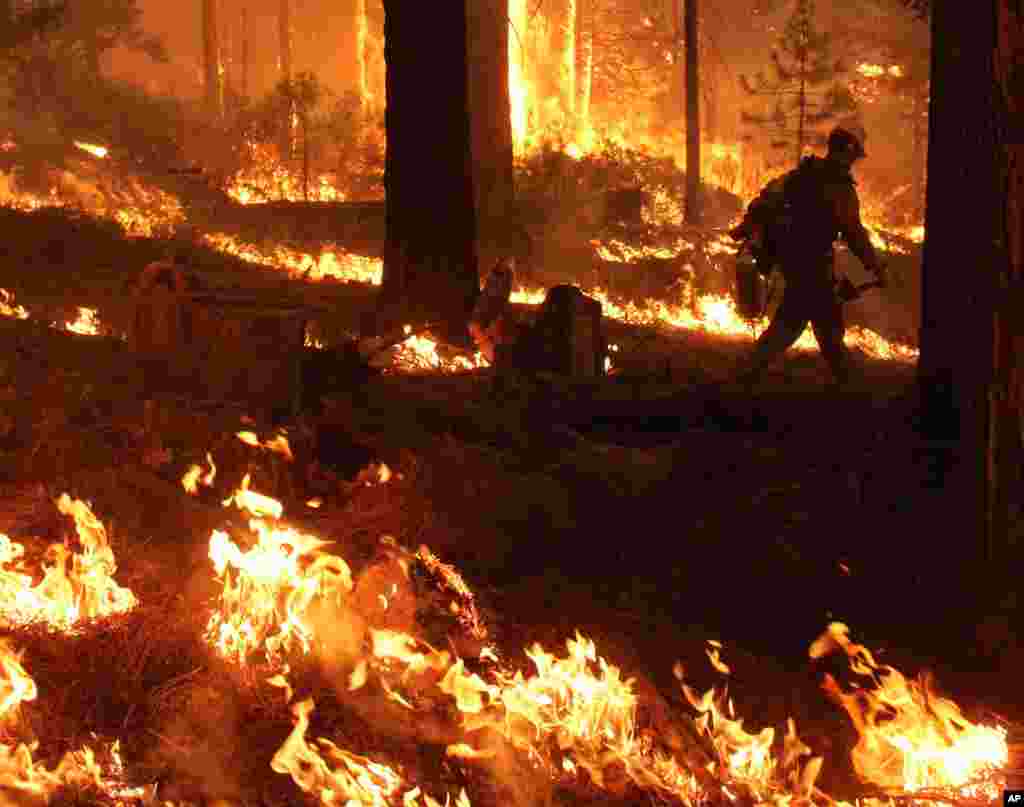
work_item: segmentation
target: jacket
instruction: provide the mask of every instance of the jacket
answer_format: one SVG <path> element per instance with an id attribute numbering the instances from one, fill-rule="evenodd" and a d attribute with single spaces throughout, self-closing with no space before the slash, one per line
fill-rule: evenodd
<path id="1" fill-rule="evenodd" d="M 797 168 L 769 183 L 749 205 L 743 222 L 738 229 L 741 234 L 754 235 L 759 232 L 769 241 L 777 241 L 767 247 L 775 250 L 781 261 L 831 256 L 833 243 L 837 237 L 842 238 L 867 270 L 877 274 L 881 269 L 880 261 L 860 218 L 860 207 L 855 182 L 849 172 L 829 160 L 811 156 L 805 158 Z"/>

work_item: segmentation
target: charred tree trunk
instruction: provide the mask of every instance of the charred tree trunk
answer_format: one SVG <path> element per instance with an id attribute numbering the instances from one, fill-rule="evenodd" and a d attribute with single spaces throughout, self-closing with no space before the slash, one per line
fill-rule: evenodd
<path id="1" fill-rule="evenodd" d="M 221 115 L 221 107 L 220 103 L 221 95 L 220 55 L 218 21 L 218 0 L 203 0 L 202 8 L 204 72 L 204 100 L 207 113 L 211 119 L 218 120 Z"/>
<path id="2" fill-rule="evenodd" d="M 472 144 L 471 150 L 474 166 L 474 196 L 481 263 L 486 267 L 507 247 L 504 236 L 509 229 L 507 221 L 513 196 L 513 145 L 510 113 L 508 43 L 508 0 L 467 0 L 468 42 L 468 86 Z"/>
<path id="3" fill-rule="evenodd" d="M 478 291 L 478 281 L 470 119 L 469 113 L 466 9 L 464 3 L 410 3 L 403 0 L 385 0 L 386 124 L 387 146 L 385 169 L 386 203 L 386 236 L 383 281 L 376 318 L 364 324 L 364 330 L 378 330 L 402 323 L 402 318 L 446 321 L 448 338 L 466 339 L 466 323 Z M 429 121 L 424 119 L 423 97 L 431 99 Z M 433 31 L 435 38 L 426 44 L 423 31 Z"/>
<path id="4" fill-rule="evenodd" d="M 918 371 L 925 435 L 956 445 L 959 461 L 946 481 L 961 495 L 942 497 L 952 503 L 953 512 L 944 514 L 946 529 L 968 536 L 981 567 L 1019 570 L 1024 541 L 1021 505 L 1024 500 L 1024 328 L 1024 166 L 1019 128 L 1022 91 L 1017 64 L 1024 44 L 1024 21 L 1015 0 L 991 0 L 983 4 L 932 3 L 932 57 L 926 207 L 926 240 L 923 255 L 921 353 Z M 974 155 L 969 162 L 955 157 L 965 153 Z"/>
<path id="5" fill-rule="evenodd" d="M 686 111 L 687 115 L 686 174 L 687 182 L 685 212 L 685 222 L 694 225 L 701 223 L 702 214 L 699 190 L 701 165 L 700 154 L 700 126 L 699 107 L 700 93 L 698 59 L 699 49 L 697 0 L 685 0 L 686 82 Z"/>

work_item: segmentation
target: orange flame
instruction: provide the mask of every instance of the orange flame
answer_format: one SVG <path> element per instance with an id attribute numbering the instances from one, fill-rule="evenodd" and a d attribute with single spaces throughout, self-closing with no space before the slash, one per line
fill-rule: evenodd
<path id="1" fill-rule="evenodd" d="M 246 475 L 240 488 L 225 502 L 250 512 L 249 529 L 256 537 L 256 543 L 245 552 L 224 532 L 215 529 L 211 537 L 209 554 L 217 574 L 224 581 L 218 604 L 207 625 L 206 638 L 221 655 L 244 664 L 252 653 L 262 649 L 269 661 L 276 662 L 295 646 L 309 652 L 314 631 L 306 613 L 315 600 L 337 598 L 353 589 L 351 571 L 344 559 L 321 551 L 329 542 L 299 532 L 290 526 L 276 523 L 284 509 L 279 501 L 247 489 L 250 478 Z"/>
<path id="2" fill-rule="evenodd" d="M 104 527 L 85 503 L 63 494 L 57 502 L 60 513 L 73 516 L 82 551 L 74 554 L 61 544 L 53 544 L 49 549 L 50 565 L 44 565 L 42 581 L 33 587 L 32 576 L 11 570 L 8 566 L 19 561 L 24 554 L 24 547 L 0 532 L 0 618 L 13 626 L 42 622 L 57 630 L 70 632 L 78 622 L 131 611 L 138 602 L 131 591 L 118 585 L 113 578 L 116 567 Z"/>
<path id="3" fill-rule="evenodd" d="M 0 316 L 2 316 L 19 319 L 27 319 L 29 315 L 26 309 L 20 305 L 15 305 L 14 300 L 14 295 L 6 289 L 0 288 Z"/>
<path id="4" fill-rule="evenodd" d="M 77 307 L 77 319 L 65 323 L 64 327 L 67 331 L 83 335 L 96 335 L 100 334 L 98 315 L 95 308 Z"/>
<path id="5" fill-rule="evenodd" d="M 861 778 L 884 787 L 914 792 L 925 789 L 950 789 L 965 797 L 985 796 L 995 800 L 998 787 L 984 779 L 1008 763 L 1008 751 L 1005 728 L 976 725 L 965 718 L 957 704 L 934 693 L 928 676 L 910 682 L 892 666 L 878 665 L 868 648 L 850 641 L 847 626 L 834 622 L 812 645 L 809 651 L 811 658 L 819 658 L 836 650 L 845 651 L 854 672 L 870 678 L 876 684 L 873 689 L 855 688 L 852 693 L 844 692 L 834 678 L 826 676 L 824 689 L 849 715 L 860 736 L 853 753 L 853 765 Z"/>

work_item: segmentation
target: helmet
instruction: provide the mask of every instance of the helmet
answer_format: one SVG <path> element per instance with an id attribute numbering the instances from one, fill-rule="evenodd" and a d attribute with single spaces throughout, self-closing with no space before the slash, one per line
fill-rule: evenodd
<path id="1" fill-rule="evenodd" d="M 864 145 L 866 138 L 865 130 L 859 124 L 851 123 L 835 127 L 829 135 L 827 143 L 829 152 L 845 152 L 853 154 L 858 159 L 866 156 Z"/>

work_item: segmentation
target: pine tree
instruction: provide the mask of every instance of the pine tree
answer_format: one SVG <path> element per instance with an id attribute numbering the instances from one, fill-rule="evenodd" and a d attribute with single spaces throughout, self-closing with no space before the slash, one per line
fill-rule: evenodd
<path id="1" fill-rule="evenodd" d="M 740 118 L 745 126 L 759 129 L 774 150 L 789 150 L 798 163 L 806 145 L 823 146 L 825 141 L 822 126 L 854 111 L 857 105 L 841 77 L 847 72 L 842 62 L 831 58 L 831 35 L 827 32 L 819 32 L 814 25 L 814 0 L 797 0 L 797 5 L 771 54 L 774 76 L 769 79 L 762 70 L 751 79 L 741 75 L 741 86 L 751 95 L 767 99 L 772 109 L 767 114 L 744 110 Z M 754 140 L 753 135 L 749 129 L 744 140 Z"/>

